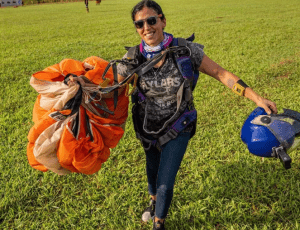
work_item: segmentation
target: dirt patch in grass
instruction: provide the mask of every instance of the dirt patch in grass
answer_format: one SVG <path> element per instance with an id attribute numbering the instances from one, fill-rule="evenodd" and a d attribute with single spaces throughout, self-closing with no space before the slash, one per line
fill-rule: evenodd
<path id="1" fill-rule="evenodd" d="M 272 68 L 280 67 L 288 65 L 294 63 L 295 61 L 291 59 L 284 59 L 278 63 L 274 64 L 271 65 Z"/>
<path id="2" fill-rule="evenodd" d="M 276 79 L 288 79 L 289 78 L 289 74 L 291 73 L 287 73 L 283 75 L 281 75 L 276 77 Z"/>
<path id="3" fill-rule="evenodd" d="M 288 59 L 282 61 L 278 64 L 280 65 L 284 65 L 293 63 L 295 61 Z"/>

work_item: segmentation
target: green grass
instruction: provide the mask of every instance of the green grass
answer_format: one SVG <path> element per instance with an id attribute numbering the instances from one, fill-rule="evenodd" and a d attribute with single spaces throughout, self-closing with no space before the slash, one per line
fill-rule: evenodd
<path id="1" fill-rule="evenodd" d="M 28 164 L 26 156 L 27 134 L 32 124 L 32 110 L 37 94 L 29 85 L 30 75 L 66 58 L 81 60 L 94 54 L 108 60 L 120 58 L 126 53 L 123 47 L 138 44 L 139 38 L 130 19 L 130 11 L 137 0 L 104 0 L 99 7 L 90 2 L 90 13 L 86 14 L 84 3 L 49 4 L 0 9 L 0 191 L 0 229 L 151 229 L 151 224 L 143 224 L 140 220 L 141 212 L 148 203 L 144 153 L 133 132 L 132 121 L 129 117 L 125 134 L 118 147 L 113 150 L 109 159 L 98 173 L 90 176 L 77 174 L 59 176 L 51 172 L 43 173 L 32 169 Z M 240 130 L 249 113 L 256 107 L 253 102 L 235 95 L 215 80 L 202 74 L 194 94 L 199 116 L 196 136 L 191 140 L 177 177 L 173 200 L 167 221 L 167 229 L 299 229 L 300 215 L 300 163 L 299 150 L 292 153 L 293 162 L 292 169 L 286 171 L 277 160 L 252 156 L 240 139 Z M 172 33 L 177 37 L 187 37 L 195 32 L 197 42 L 205 45 L 206 54 L 225 68 L 238 75 L 261 95 L 275 101 L 279 109 L 288 108 L 300 111 L 299 99 L 300 93 L 300 29 L 300 6 L 298 0 L 274 1 L 246 0 L 241 2 L 236 0 L 214 1 L 195 0 L 183 1 L 159 0 L 167 19 L 166 31 Z"/>

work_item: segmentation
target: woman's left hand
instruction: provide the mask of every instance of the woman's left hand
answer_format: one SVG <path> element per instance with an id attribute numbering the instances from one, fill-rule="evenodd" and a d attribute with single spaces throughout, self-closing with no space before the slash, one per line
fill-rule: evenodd
<path id="1" fill-rule="evenodd" d="M 266 113 L 270 115 L 271 113 L 276 114 L 278 113 L 277 108 L 275 103 L 267 99 L 261 97 L 258 101 L 255 102 L 257 106 L 262 107 L 266 112 Z"/>

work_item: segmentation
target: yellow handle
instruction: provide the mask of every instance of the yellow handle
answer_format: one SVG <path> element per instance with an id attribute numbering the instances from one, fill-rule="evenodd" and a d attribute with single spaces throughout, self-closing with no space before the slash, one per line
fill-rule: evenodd
<path id="1" fill-rule="evenodd" d="M 129 83 L 126 83 L 126 89 L 125 94 L 128 98 L 133 93 L 136 87 L 137 83 L 138 75 L 136 74 L 134 74 L 131 79 L 134 78 L 134 81 L 132 89 L 130 93 L 128 93 L 129 91 L 129 87 L 130 89 Z"/>
<path id="2" fill-rule="evenodd" d="M 100 87 L 103 88 L 107 87 L 110 82 L 110 79 L 106 78 L 105 81 L 99 84 Z"/>

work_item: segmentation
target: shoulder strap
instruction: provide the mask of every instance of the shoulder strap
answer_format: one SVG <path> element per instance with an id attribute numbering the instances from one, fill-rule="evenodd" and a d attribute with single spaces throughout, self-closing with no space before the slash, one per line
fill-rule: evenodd
<path id="1" fill-rule="evenodd" d="M 183 38 L 178 37 L 180 38 L 173 38 L 173 41 L 172 45 L 175 46 L 179 46 L 183 47 L 187 46 L 187 41 L 191 41 L 190 42 L 194 41 L 195 38 L 194 33 L 189 37 L 185 39 Z"/>
<path id="2" fill-rule="evenodd" d="M 178 44 L 177 45 L 181 47 L 186 47 L 187 45 L 187 40 L 183 38 L 177 38 L 177 42 Z"/>
<path id="3" fill-rule="evenodd" d="M 188 79 L 192 80 L 191 88 L 193 91 L 195 87 L 199 76 L 199 71 L 194 69 L 193 67 L 191 54 L 184 53 L 184 54 L 178 53 L 180 54 L 176 55 L 176 61 L 178 68 L 180 71 L 183 77 Z M 195 37 L 194 38 L 194 33 L 193 35 L 186 39 L 182 38 L 173 38 L 173 41 L 172 46 L 185 47 L 187 47 L 188 50 L 190 50 L 187 46 L 187 41 L 193 41 Z"/>
<path id="4" fill-rule="evenodd" d="M 139 46 L 137 45 L 138 46 L 129 47 L 125 47 L 128 52 L 127 53 L 127 59 L 134 59 L 138 56 Z"/>
<path id="5" fill-rule="evenodd" d="M 126 47 L 124 48 L 128 51 L 127 54 L 127 59 L 130 60 L 134 60 L 136 64 L 137 65 L 144 64 L 142 63 L 146 62 L 146 58 L 144 58 L 140 51 L 139 46 L 140 45 L 135 45 L 137 46 L 130 47 Z"/>

